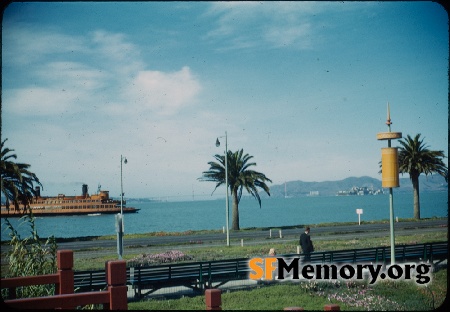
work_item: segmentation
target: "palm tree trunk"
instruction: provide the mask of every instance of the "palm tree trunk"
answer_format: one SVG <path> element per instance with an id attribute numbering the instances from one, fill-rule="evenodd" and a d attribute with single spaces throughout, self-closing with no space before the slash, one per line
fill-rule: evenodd
<path id="1" fill-rule="evenodd" d="M 413 187 L 414 208 L 414 218 L 418 220 L 420 219 L 420 207 L 419 188 L 419 177 L 413 176 L 411 179 Z"/>
<path id="2" fill-rule="evenodd" d="M 239 221 L 239 214 L 238 203 L 237 190 L 232 190 L 232 230 L 240 230 Z"/>

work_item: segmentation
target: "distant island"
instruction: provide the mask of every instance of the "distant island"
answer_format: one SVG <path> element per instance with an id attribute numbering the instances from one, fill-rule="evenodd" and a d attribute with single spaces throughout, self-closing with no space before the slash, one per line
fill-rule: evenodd
<path id="1" fill-rule="evenodd" d="M 381 180 L 366 176 L 361 177 L 350 177 L 342 180 L 334 181 L 313 182 L 295 181 L 288 181 L 280 185 L 271 185 L 270 188 L 271 197 L 276 198 L 286 198 L 308 196 L 322 196 L 345 195 L 376 195 L 386 193 L 388 189 L 383 189 L 381 185 Z M 442 176 L 438 175 L 428 175 L 430 176 L 420 175 L 419 182 L 420 192 L 439 192 L 448 191 L 448 184 Z M 398 193 L 408 193 L 413 191 L 411 180 L 407 174 L 405 178 L 400 175 L 400 187 L 394 190 Z M 267 197 L 267 195 L 260 193 L 261 197 Z"/>

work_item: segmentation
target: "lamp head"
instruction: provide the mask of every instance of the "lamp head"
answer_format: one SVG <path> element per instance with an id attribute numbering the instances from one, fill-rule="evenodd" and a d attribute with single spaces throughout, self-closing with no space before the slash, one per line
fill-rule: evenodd
<path id="1" fill-rule="evenodd" d="M 127 159 L 125 157 L 124 162 L 124 164 L 127 164 Z"/>
<path id="2" fill-rule="evenodd" d="M 220 146 L 220 142 L 217 137 L 216 142 L 216 147 L 219 147 Z"/>

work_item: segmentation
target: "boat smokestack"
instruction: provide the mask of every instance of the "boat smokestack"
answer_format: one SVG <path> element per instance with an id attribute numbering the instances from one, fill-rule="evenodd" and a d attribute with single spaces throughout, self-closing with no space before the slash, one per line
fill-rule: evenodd
<path id="1" fill-rule="evenodd" d="M 88 186 L 87 184 L 83 184 L 82 187 L 82 195 L 83 197 L 87 197 L 88 195 Z"/>
<path id="2" fill-rule="evenodd" d="M 36 197 L 40 197 L 40 186 L 36 186 L 35 189 L 35 195 Z"/>

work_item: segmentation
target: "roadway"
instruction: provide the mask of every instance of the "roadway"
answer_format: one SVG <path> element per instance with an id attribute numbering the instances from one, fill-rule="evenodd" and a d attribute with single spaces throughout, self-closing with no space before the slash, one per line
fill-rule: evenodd
<path id="1" fill-rule="evenodd" d="M 223 245 L 226 241 L 226 234 L 222 233 L 179 235 L 157 236 L 142 238 L 126 238 L 125 232 L 124 245 L 124 253 L 131 249 L 151 248 L 160 247 L 167 245 L 187 245 L 191 247 L 195 244 L 208 245 Z M 340 238 L 338 239 L 390 236 L 389 223 L 382 224 L 341 225 L 318 227 L 312 227 L 310 234 L 314 241 L 323 240 Z M 448 232 L 448 218 L 436 220 L 427 220 L 419 222 L 409 221 L 395 223 L 394 228 L 395 234 L 404 235 L 408 233 L 445 231 Z M 264 230 L 256 230 L 230 231 L 230 245 L 240 245 L 242 240 L 246 243 L 250 241 L 254 244 L 260 242 L 266 242 L 270 237 L 270 232 L 268 228 Z M 58 243 L 58 249 L 84 250 L 102 248 L 117 248 L 117 242 L 115 239 L 107 240 L 94 240 L 63 242 Z M 274 227 L 271 232 L 271 238 L 277 238 L 277 241 L 291 241 L 298 238 L 304 228 L 286 228 L 281 230 L 282 236 L 280 239 L 280 228 Z"/>
<path id="2" fill-rule="evenodd" d="M 199 248 L 213 246 L 226 246 L 226 233 L 189 234 L 145 237 L 146 238 L 126 238 L 126 232 L 123 244 L 124 254 L 153 253 L 167 251 L 168 246 L 181 250 L 189 248 Z M 350 240 L 365 237 L 386 237 L 390 236 L 389 223 L 363 224 L 311 227 L 311 236 L 313 241 L 336 239 L 345 239 Z M 282 238 L 280 235 L 280 227 L 274 227 L 271 232 L 268 228 L 261 230 L 252 230 L 230 231 L 230 245 L 253 244 L 251 245 L 267 243 L 270 238 L 277 243 L 298 240 L 301 233 L 304 229 L 300 227 L 286 227 L 281 229 Z M 117 239 L 101 239 L 97 240 L 87 239 L 74 241 L 58 242 L 58 250 L 73 250 L 76 258 L 89 258 L 101 256 L 117 257 Z M 418 222 L 410 221 L 396 222 L 394 228 L 396 235 L 404 235 L 440 231 L 448 233 L 448 218 L 436 220 L 425 220 Z M 1 252 L 1 264 L 8 260 L 4 257 L 11 246 L 2 243 Z"/>

